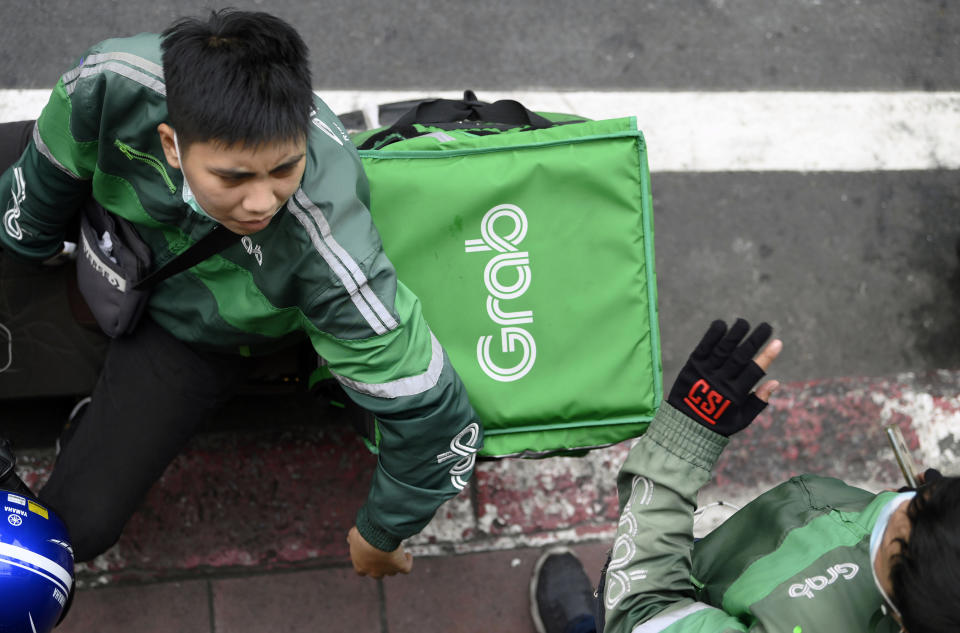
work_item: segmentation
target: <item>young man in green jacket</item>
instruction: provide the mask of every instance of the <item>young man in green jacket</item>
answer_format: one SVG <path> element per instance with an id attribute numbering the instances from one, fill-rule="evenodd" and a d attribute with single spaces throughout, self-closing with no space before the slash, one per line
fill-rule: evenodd
<path id="1" fill-rule="evenodd" d="M 368 496 L 347 539 L 356 572 L 376 577 L 410 570 L 411 560 L 400 541 L 422 530 L 440 505 L 465 487 L 483 432 L 456 372 L 424 320 L 417 298 L 397 279 L 368 212 L 369 190 L 359 158 L 336 116 L 313 94 L 305 44 L 291 26 L 268 14 L 226 10 L 176 22 L 161 35 L 145 34 L 98 43 L 59 80 L 20 157 L 0 175 L 1 243 L 6 255 L 39 263 L 57 253 L 83 202 L 91 196 L 110 213 L 130 221 L 150 249 L 153 269 L 159 268 L 220 225 L 238 236 L 235 243 L 184 272 L 171 276 L 153 289 L 145 316 L 132 333 L 113 339 L 92 400 L 65 441 L 49 482 L 39 495 L 68 523 L 78 560 L 88 560 L 111 546 L 147 491 L 203 419 L 239 388 L 255 356 L 308 340 L 352 399 L 378 417 L 381 432 L 380 455 Z"/>
<path id="2" fill-rule="evenodd" d="M 557 554 L 540 563 L 534 585 L 538 614 L 548 633 L 583 633 L 594 630 L 609 633 L 722 633 L 738 631 L 792 633 L 946 633 L 960 630 L 960 526 L 960 478 L 941 478 L 911 492 L 872 494 L 831 478 L 808 475 L 795 477 L 760 496 L 697 543 L 692 534 L 697 492 L 704 485 L 729 436 L 747 427 L 762 410 L 779 383 L 770 380 L 751 391 L 780 351 L 782 344 L 776 339 L 761 350 L 772 329 L 763 323 L 748 337 L 749 325 L 740 319 L 730 329 L 721 321 L 715 321 L 690 357 L 648 431 L 631 450 L 618 477 L 621 517 L 609 562 L 599 587 L 600 624 L 585 612 L 583 595 L 590 585 L 569 555 Z M 564 571 L 564 578 L 549 575 L 551 570 Z M 562 605 L 580 605 L 576 612 Z"/>

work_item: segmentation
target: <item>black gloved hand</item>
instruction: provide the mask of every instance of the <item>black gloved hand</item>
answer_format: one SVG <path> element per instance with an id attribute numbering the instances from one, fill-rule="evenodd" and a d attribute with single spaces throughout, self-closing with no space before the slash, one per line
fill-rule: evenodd
<path id="1" fill-rule="evenodd" d="M 671 390 L 667 400 L 671 405 L 706 427 L 724 436 L 729 436 L 745 428 L 767 405 L 750 391 L 766 372 L 752 360 L 773 332 L 770 324 L 762 323 L 740 344 L 750 328 L 748 321 L 739 318 L 728 332 L 726 323 L 720 320 L 714 321 L 686 362 Z"/>

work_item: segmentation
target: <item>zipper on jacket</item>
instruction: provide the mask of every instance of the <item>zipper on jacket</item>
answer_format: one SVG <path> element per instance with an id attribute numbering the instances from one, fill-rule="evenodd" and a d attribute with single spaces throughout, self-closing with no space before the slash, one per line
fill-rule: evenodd
<path id="1" fill-rule="evenodd" d="M 155 168 L 160 174 L 171 193 L 175 193 L 177 189 L 159 159 L 147 153 L 136 150 L 117 139 L 114 142 L 115 146 L 130 160 L 138 160 L 147 164 Z"/>

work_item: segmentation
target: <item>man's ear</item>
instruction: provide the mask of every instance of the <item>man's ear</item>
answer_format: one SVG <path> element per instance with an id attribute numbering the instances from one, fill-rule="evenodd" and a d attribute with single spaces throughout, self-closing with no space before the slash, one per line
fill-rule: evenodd
<path id="1" fill-rule="evenodd" d="M 176 169 L 180 169 L 181 165 L 177 154 L 176 145 L 174 139 L 174 129 L 164 122 L 158 125 L 157 130 L 165 156 L 166 160 L 170 166 Z"/>

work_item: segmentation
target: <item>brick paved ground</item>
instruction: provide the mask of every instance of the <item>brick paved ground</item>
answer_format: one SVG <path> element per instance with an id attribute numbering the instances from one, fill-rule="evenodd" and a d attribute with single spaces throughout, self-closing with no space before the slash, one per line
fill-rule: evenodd
<path id="1" fill-rule="evenodd" d="M 628 443 L 594 451 L 585 457 L 483 462 L 474 481 L 462 495 L 444 506 L 426 530 L 406 545 L 416 556 L 412 575 L 376 581 L 356 576 L 350 567 L 344 536 L 364 498 L 374 459 L 344 425 L 314 425 L 303 429 L 245 428 L 201 433 L 169 468 L 112 550 L 77 570 L 80 588 L 70 617 L 57 631 L 246 633 L 256 631 L 367 631 L 379 633 L 486 631 L 530 633 L 528 587 L 532 567 L 543 546 L 568 542 L 580 555 L 593 579 L 597 577 L 617 520 L 615 475 L 628 450 Z M 900 484 L 882 433 L 883 423 L 898 422 L 921 463 L 955 473 L 960 441 L 960 371 L 874 379 L 853 378 L 785 385 L 759 420 L 732 442 L 716 469 L 714 480 L 701 494 L 701 505 L 720 499 L 739 504 L 793 473 L 810 471 L 839 476 L 873 490 Z M 33 450 L 21 456 L 27 481 L 36 486 L 47 476 L 53 457 L 51 450 Z M 729 512 L 720 507 L 697 527 L 706 531 Z"/>

